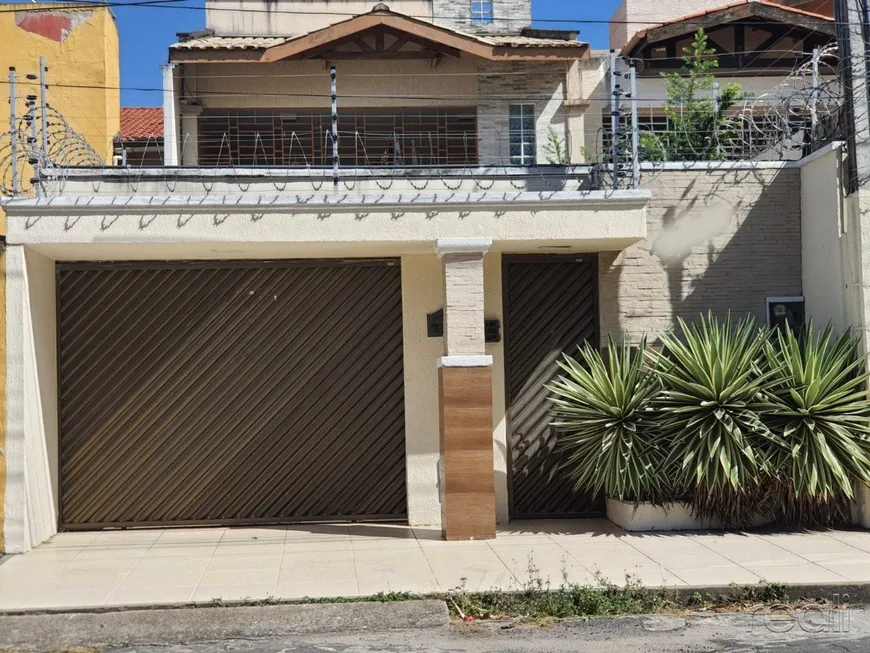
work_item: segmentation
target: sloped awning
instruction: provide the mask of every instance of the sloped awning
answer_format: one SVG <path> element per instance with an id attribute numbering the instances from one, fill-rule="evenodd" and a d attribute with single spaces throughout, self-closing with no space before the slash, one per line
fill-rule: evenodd
<path id="1" fill-rule="evenodd" d="M 633 56 L 648 45 L 683 36 L 693 34 L 702 28 L 706 30 L 727 24 L 752 19 L 760 19 L 786 25 L 793 25 L 809 31 L 835 36 L 835 22 L 834 17 L 764 0 L 742 0 L 715 9 L 691 14 L 644 29 L 636 33 L 622 49 L 623 54 Z"/>
<path id="2" fill-rule="evenodd" d="M 170 47 L 170 60 L 182 62 L 229 61 L 255 61 L 267 63 L 283 60 L 328 59 L 381 60 L 432 59 L 444 56 L 492 61 L 565 61 L 589 58 L 589 45 L 575 40 L 555 38 L 543 38 L 527 35 L 472 35 L 400 14 L 378 6 L 372 11 L 305 34 L 289 37 L 228 37 L 205 35 L 180 42 Z"/>

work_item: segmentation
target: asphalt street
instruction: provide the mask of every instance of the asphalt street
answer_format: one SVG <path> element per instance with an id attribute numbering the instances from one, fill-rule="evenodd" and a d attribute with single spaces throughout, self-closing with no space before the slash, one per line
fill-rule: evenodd
<path id="1" fill-rule="evenodd" d="M 517 626 L 509 627 L 497 624 L 468 625 L 408 630 L 392 630 L 223 640 L 184 645 L 135 646 L 108 650 L 144 653 L 203 653 L 209 651 L 252 653 L 521 653 L 529 652 L 616 653 L 677 653 L 715 652 L 816 653 L 870 652 L 870 615 L 862 610 L 851 610 L 847 613 L 820 611 L 756 615 L 747 614 L 681 617 L 664 616 L 605 618 L 568 622 L 542 627 Z"/>

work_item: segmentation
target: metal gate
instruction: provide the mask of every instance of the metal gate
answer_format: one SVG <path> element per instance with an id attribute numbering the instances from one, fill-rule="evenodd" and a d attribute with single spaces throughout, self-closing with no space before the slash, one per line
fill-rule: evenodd
<path id="1" fill-rule="evenodd" d="M 503 291 L 504 295 L 506 388 L 509 424 L 509 448 L 511 460 L 511 518 L 571 516 L 601 512 L 600 499 L 576 494 L 561 465 L 561 456 L 554 449 L 556 438 L 551 428 L 549 393 L 545 387 L 559 372 L 557 362 L 564 353 L 573 354 L 585 340 L 598 341 L 597 256 L 516 256 L 503 256 Z"/>
<path id="2" fill-rule="evenodd" d="M 84 528 L 118 525 L 281 522 L 319 519 L 404 518 L 406 511 L 401 284 L 399 262 L 392 260 L 206 263 L 57 264 L 58 283 L 61 481 L 61 527 Z"/>

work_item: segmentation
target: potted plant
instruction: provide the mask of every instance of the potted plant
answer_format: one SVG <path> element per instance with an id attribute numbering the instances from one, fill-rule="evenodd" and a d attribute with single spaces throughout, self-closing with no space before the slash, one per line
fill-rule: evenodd
<path id="1" fill-rule="evenodd" d="M 764 490 L 762 481 L 767 471 L 771 448 L 778 444 L 764 420 L 772 406 L 763 399 L 776 383 L 777 368 L 761 365 L 768 332 L 757 327 L 754 318 L 748 317 L 735 323 L 729 314 L 723 322 L 708 313 L 693 325 L 679 319 L 680 331 L 661 334 L 662 350 L 654 355 L 657 375 L 664 386 L 655 401 L 662 437 L 670 443 L 666 464 L 675 472 L 675 482 L 689 489 L 694 514 L 704 526 L 750 526 L 769 521 L 758 498 Z"/>
<path id="2" fill-rule="evenodd" d="M 624 342 L 617 346 L 609 336 L 605 357 L 588 343 L 580 347 L 575 357 L 567 356 L 560 363 L 563 373 L 548 386 L 552 394 L 554 426 L 558 434 L 558 445 L 565 454 L 564 470 L 572 478 L 579 493 L 603 494 L 606 498 L 608 517 L 622 527 L 631 530 L 676 529 L 684 526 L 686 507 L 671 505 L 670 500 L 674 491 L 665 469 L 666 451 L 661 438 L 653 405 L 661 389 L 660 381 L 650 368 L 646 357 L 647 343 L 644 337 L 635 348 Z"/>

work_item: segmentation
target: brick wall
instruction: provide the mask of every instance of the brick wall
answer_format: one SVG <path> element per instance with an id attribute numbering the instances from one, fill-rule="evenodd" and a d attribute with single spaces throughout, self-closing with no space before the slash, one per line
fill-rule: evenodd
<path id="1" fill-rule="evenodd" d="M 522 28 L 531 26 L 531 0 L 493 0 L 493 21 L 489 23 L 475 23 L 471 21 L 471 0 L 433 0 L 433 14 L 435 23 L 454 29 L 470 33 L 482 33 L 519 34 Z"/>
<path id="2" fill-rule="evenodd" d="M 478 69 L 479 74 L 478 89 L 479 98 L 478 109 L 479 155 L 482 164 L 509 164 L 509 127 L 508 114 L 510 104 L 535 104 L 537 163 L 548 163 L 547 142 L 549 130 L 553 129 L 560 139 L 565 139 L 566 122 L 563 104 L 565 92 L 565 77 L 567 68 L 565 63 L 481 63 Z"/>
<path id="3" fill-rule="evenodd" d="M 648 239 L 619 253 L 601 253 L 599 257 L 600 310 L 602 343 L 610 331 L 617 339 L 624 330 L 635 340 L 645 332 L 651 334 L 674 325 L 678 316 L 689 320 L 710 309 L 718 315 L 751 313 L 766 324 L 766 296 L 801 296 L 801 238 L 800 171 L 796 169 L 772 170 L 644 172 L 643 184 L 653 195 L 648 211 Z"/>

